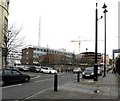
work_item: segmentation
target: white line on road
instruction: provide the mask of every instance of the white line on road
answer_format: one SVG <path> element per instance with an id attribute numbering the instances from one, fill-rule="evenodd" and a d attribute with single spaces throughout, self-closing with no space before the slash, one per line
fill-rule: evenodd
<path id="1" fill-rule="evenodd" d="M 35 79 L 41 77 L 39 75 L 33 78 L 30 79 Z"/>
<path id="2" fill-rule="evenodd" d="M 47 79 L 36 81 L 34 82 L 41 82 L 51 80 L 54 78 L 50 78 L 52 79 Z"/>
<path id="3" fill-rule="evenodd" d="M 8 88 L 17 86 L 21 86 L 23 84 L 16 84 L 18 85 L 14 85 L 2 87 L 3 88 Z"/>
<path id="4" fill-rule="evenodd" d="M 45 89 L 32 95 L 28 97 L 24 98 L 26 99 L 29 99 L 33 97 L 46 91 L 49 89 L 50 89 L 52 88 L 49 88 Z"/>

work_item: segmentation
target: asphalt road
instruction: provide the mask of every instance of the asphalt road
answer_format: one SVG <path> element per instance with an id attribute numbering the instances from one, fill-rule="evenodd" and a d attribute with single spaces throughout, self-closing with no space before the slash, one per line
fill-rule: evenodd
<path id="1" fill-rule="evenodd" d="M 6 86 L 4 87 L 2 87 L 2 99 L 25 99 L 35 96 L 37 94 L 39 94 L 51 88 L 53 88 L 54 91 L 54 75 L 50 74 L 46 74 L 42 75 L 43 74 L 39 75 L 31 79 L 30 82 L 18 84 Z M 62 74 L 58 74 L 58 86 L 60 86 L 66 83 L 76 80 L 76 74 L 70 73 L 60 73 Z"/>

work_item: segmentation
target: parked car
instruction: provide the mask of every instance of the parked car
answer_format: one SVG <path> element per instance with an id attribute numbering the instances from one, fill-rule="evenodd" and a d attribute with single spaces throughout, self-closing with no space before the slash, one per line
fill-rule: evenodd
<path id="1" fill-rule="evenodd" d="M 8 69 L 12 69 L 19 70 L 19 68 L 12 66 L 6 67 Z"/>
<path id="2" fill-rule="evenodd" d="M 12 69 L 4 69 L 0 70 L 0 78 L 1 82 L 0 80 L 0 85 L 3 86 L 7 84 L 16 83 L 17 83 L 20 82 L 18 83 L 24 82 L 28 82 L 29 81 L 31 77 L 28 75 L 22 73 L 18 70 Z"/>
<path id="3" fill-rule="evenodd" d="M 49 67 L 42 67 L 41 70 L 42 73 L 46 73 L 53 74 L 57 73 L 57 71 Z"/>
<path id="4" fill-rule="evenodd" d="M 41 67 L 33 66 L 29 68 L 29 71 L 32 72 L 37 72 L 35 73 L 41 72 Z"/>
<path id="5" fill-rule="evenodd" d="M 93 78 L 94 76 L 94 68 L 93 67 L 89 67 L 85 69 L 82 74 L 82 78 Z"/>
<path id="6" fill-rule="evenodd" d="M 78 73 L 78 72 L 82 73 L 82 71 L 80 67 L 76 68 L 74 68 L 73 71 L 73 73 Z"/>
<path id="7" fill-rule="evenodd" d="M 27 72 L 28 70 L 29 72 L 29 67 L 27 66 L 22 66 L 17 68 L 21 71 Z"/>
<path id="8" fill-rule="evenodd" d="M 102 67 L 98 67 L 98 76 L 101 76 L 103 72 L 101 68 Z"/>

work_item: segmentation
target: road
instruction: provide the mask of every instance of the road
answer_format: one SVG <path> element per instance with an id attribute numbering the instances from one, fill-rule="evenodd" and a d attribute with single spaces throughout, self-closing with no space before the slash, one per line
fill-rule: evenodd
<path id="1" fill-rule="evenodd" d="M 51 88 L 53 88 L 54 91 L 54 75 L 50 74 L 45 74 L 43 75 L 41 74 L 36 77 L 32 78 L 31 78 L 30 82 L 18 84 L 6 86 L 4 87 L 2 87 L 2 99 L 25 99 L 30 98 L 34 96 L 39 93 L 39 94 Z M 75 80 L 76 78 L 76 74 L 70 73 L 61 73 L 59 74 L 58 75 L 58 86 L 60 86 L 64 84 Z"/>

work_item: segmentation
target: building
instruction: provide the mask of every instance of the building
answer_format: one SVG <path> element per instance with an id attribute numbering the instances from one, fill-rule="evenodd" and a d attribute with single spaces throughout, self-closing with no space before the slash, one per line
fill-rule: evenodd
<path id="1" fill-rule="evenodd" d="M 69 52 L 67 52 L 64 50 L 59 50 L 53 49 L 42 47 L 37 47 L 33 46 L 35 47 L 30 47 L 23 49 L 22 50 L 22 56 L 21 63 L 25 65 L 36 65 L 45 64 L 43 65 L 47 64 L 45 65 L 50 64 L 48 65 L 52 64 L 59 64 L 60 62 L 61 61 L 65 61 L 62 59 L 66 59 L 66 61 L 69 61 L 70 59 L 71 57 L 72 59 L 73 53 Z M 55 62 L 56 60 L 56 63 Z"/>
<path id="2" fill-rule="evenodd" d="M 83 52 L 82 54 L 81 52 L 81 57 L 80 61 L 81 63 L 85 63 L 90 65 L 94 65 L 95 61 L 95 53 L 93 52 Z M 100 53 L 97 53 L 97 63 L 100 64 L 104 64 L 104 54 Z M 108 55 L 106 55 L 106 65 L 109 65 L 110 64 L 110 60 Z"/>
<path id="3" fill-rule="evenodd" d="M 8 14 L 9 4 L 9 0 L 0 0 L 0 69 L 4 67 L 5 66 L 4 57 L 5 42 L 4 40 L 5 36 L 4 38 L 5 35 L 8 31 L 8 18 L 9 12 Z"/>
<path id="4" fill-rule="evenodd" d="M 8 56 L 7 58 L 8 66 L 20 65 L 21 63 L 21 56 L 22 52 L 18 50 L 19 51 L 11 51 Z"/>
<path id="5" fill-rule="evenodd" d="M 86 63 L 87 64 L 94 65 L 95 61 L 95 53 L 93 52 L 85 52 L 81 53 L 81 55 L 80 62 L 85 64 Z M 101 53 L 97 53 L 97 62 L 100 63 L 101 63 L 103 57 Z"/>

